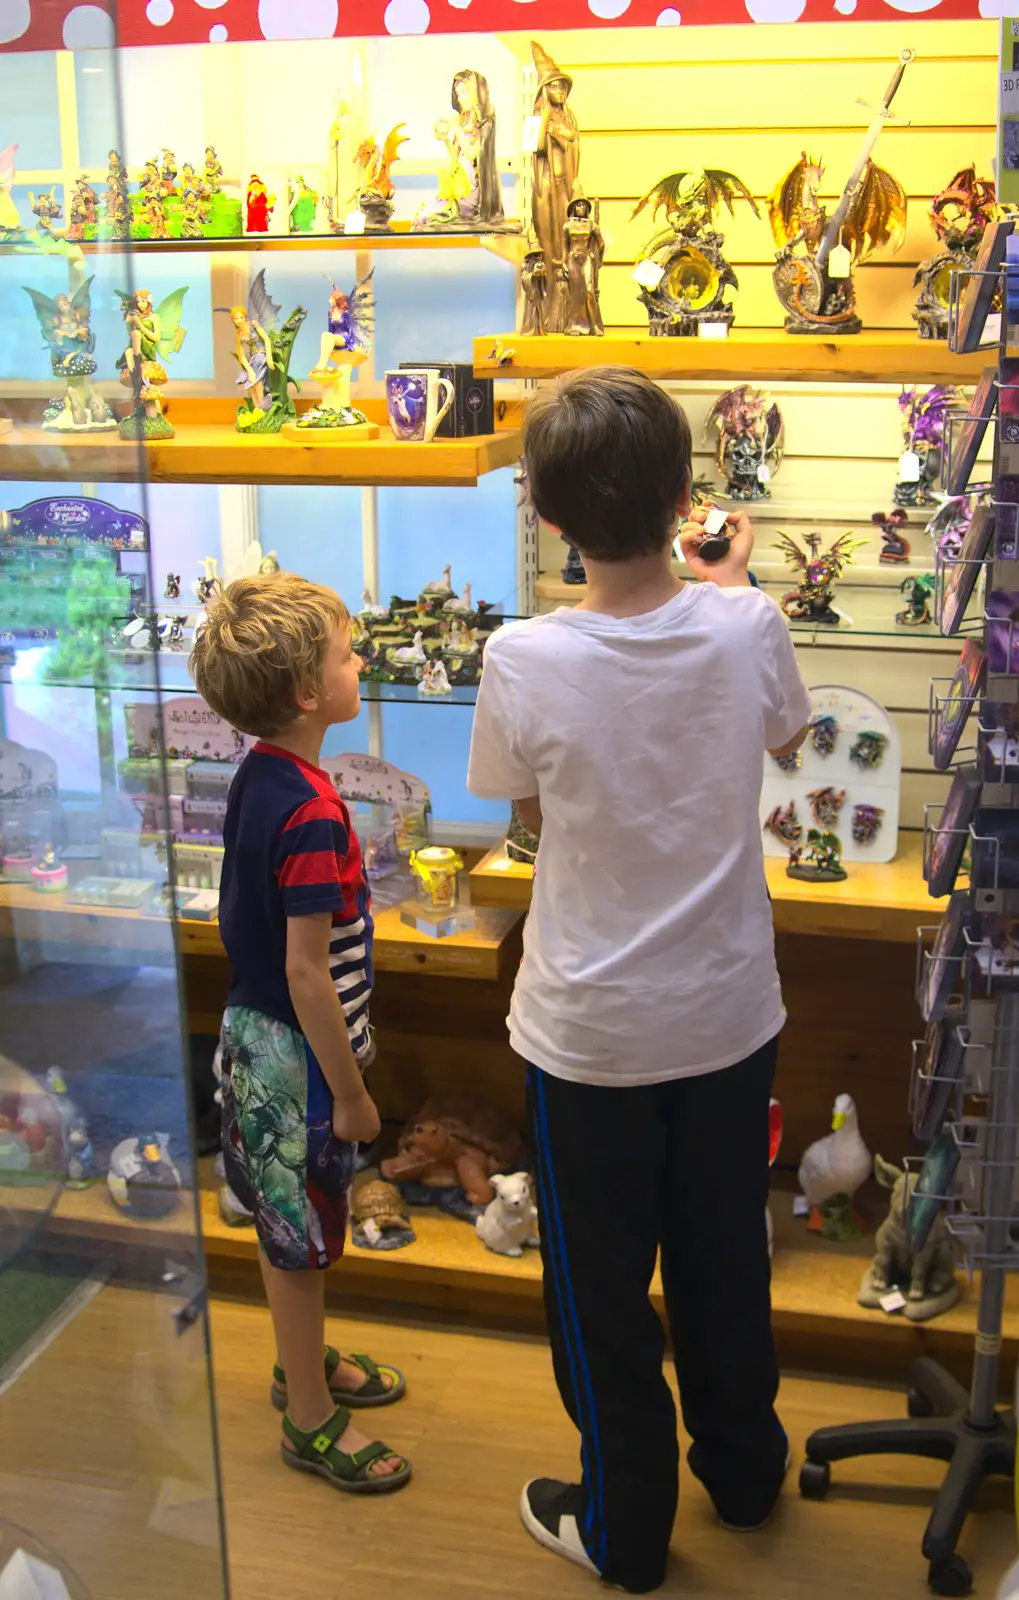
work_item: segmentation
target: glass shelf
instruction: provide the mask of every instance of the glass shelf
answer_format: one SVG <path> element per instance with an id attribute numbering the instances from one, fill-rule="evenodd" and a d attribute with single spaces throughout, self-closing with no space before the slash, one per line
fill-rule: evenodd
<path id="1" fill-rule="evenodd" d="M 857 586 L 842 584 L 835 587 L 833 605 L 843 616 L 837 626 L 806 620 L 787 619 L 791 631 L 800 643 L 806 635 L 819 644 L 838 639 L 873 637 L 933 641 L 957 652 L 958 646 L 955 640 L 944 640 L 934 622 L 914 627 L 896 622 L 896 613 L 905 609 L 906 601 L 897 588 L 874 585 Z M 784 582 L 769 581 L 761 583 L 761 588 L 777 601 L 794 590 L 795 583 L 791 579 Z M 933 614 L 933 595 L 929 604 Z"/>

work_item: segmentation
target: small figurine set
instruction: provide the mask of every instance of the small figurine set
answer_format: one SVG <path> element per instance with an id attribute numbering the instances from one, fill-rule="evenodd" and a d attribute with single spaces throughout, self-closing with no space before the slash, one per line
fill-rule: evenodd
<path id="1" fill-rule="evenodd" d="M 241 237 L 241 198 L 226 194 L 222 186 L 223 168 L 213 145 L 207 145 L 201 171 L 186 161 L 179 172 L 174 154 L 165 146 L 158 156 L 146 160 L 139 175 L 137 193 L 130 195 L 128 173 L 119 152 L 111 149 L 102 212 L 95 191 L 83 176 L 77 180 L 71 202 L 67 237 L 81 242 L 107 239 L 176 240 Z"/>
<path id="2" fill-rule="evenodd" d="M 286 421 L 296 420 L 297 412 L 289 387 L 298 385 L 290 376 L 289 368 L 294 342 L 308 311 L 299 305 L 284 322 L 280 323 L 281 306 L 273 301 L 267 290 L 263 268 L 252 282 L 246 306 L 216 307 L 216 311 L 229 315 L 235 331 L 235 358 L 240 368 L 236 381 L 246 395 L 236 412 L 236 430 L 241 433 L 279 433 Z"/>
<path id="3" fill-rule="evenodd" d="M 740 385 L 721 394 L 709 410 L 704 426 L 704 438 L 708 437 L 712 426 L 717 433 L 716 460 L 718 470 L 726 484 L 725 494 L 731 499 L 746 501 L 770 498 L 769 481 L 781 464 L 784 446 L 784 423 L 779 408 L 768 393 L 748 385 Z"/>
<path id="4" fill-rule="evenodd" d="M 1003 214 L 996 201 L 994 181 L 990 178 L 978 179 L 975 164 L 956 172 L 945 188 L 934 197 L 929 214 L 932 227 L 941 248 L 939 253 L 918 266 L 913 285 L 920 289 L 913 315 L 921 339 L 947 339 L 952 274 L 972 269 L 986 229 Z"/>
<path id="5" fill-rule="evenodd" d="M 893 498 L 896 507 L 934 506 L 938 504 L 937 486 L 940 480 L 944 458 L 946 430 L 950 414 L 966 407 L 958 390 L 952 386 L 936 385 L 922 392 L 904 386 L 898 399 L 903 442 L 903 453 L 899 461 L 899 481 L 895 487 Z"/>
<path id="6" fill-rule="evenodd" d="M 634 277 L 640 286 L 640 298 L 647 311 L 651 336 L 693 336 L 706 324 L 720 324 L 727 330 L 734 324 L 734 307 L 726 298 L 726 289 L 738 289 L 738 279 L 722 253 L 725 241 L 715 225 L 723 204 L 733 216 L 736 199 L 745 199 L 757 219 L 761 216 L 757 204 L 744 182 L 730 172 L 706 168 L 698 178 L 685 171 L 672 173 L 653 187 L 637 204 L 630 216 L 632 221 L 653 201 L 652 222 L 665 210 L 667 229 L 655 233 L 638 255 Z"/>
<path id="7" fill-rule="evenodd" d="M 843 881 L 848 861 L 890 861 L 897 848 L 900 773 L 899 743 L 890 714 L 867 696 L 846 688 L 827 686 L 811 690 L 812 713 L 807 738 L 793 760 L 771 757 L 767 763 L 759 810 L 766 856 L 788 855 L 788 876 L 815 883 Z"/>
<path id="8" fill-rule="evenodd" d="M 475 603 L 468 583 L 459 597 L 452 588 L 450 566 L 445 567 L 442 578 L 427 585 L 415 601 L 393 596 L 388 606 L 376 604 L 366 590 L 362 608 L 354 620 L 354 649 L 364 663 L 362 678 L 373 682 L 416 684 L 420 695 L 436 697 L 450 693 L 453 687 L 479 683 L 484 645 L 503 619 L 488 618 L 489 607 L 483 602 Z"/>
<path id="9" fill-rule="evenodd" d="M 283 422 L 280 430 L 287 438 L 305 442 L 313 432 L 317 440 L 333 443 L 378 437 L 379 427 L 351 403 L 350 390 L 353 371 L 367 359 L 372 346 L 375 310 L 371 268 L 348 295 L 332 284 L 327 315 L 327 328 L 321 337 L 319 359 L 309 377 L 323 383 L 323 395 L 316 405 L 293 420 Z"/>

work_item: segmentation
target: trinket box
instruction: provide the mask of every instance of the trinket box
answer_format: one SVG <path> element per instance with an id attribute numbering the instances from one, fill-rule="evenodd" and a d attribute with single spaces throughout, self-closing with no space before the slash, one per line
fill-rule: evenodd
<path id="1" fill-rule="evenodd" d="M 475 377 L 472 364 L 415 361 L 398 363 L 400 369 L 433 367 L 441 376 L 452 383 L 454 391 L 453 405 L 436 428 L 435 437 L 465 437 L 492 433 L 495 429 L 494 406 L 494 379 Z"/>

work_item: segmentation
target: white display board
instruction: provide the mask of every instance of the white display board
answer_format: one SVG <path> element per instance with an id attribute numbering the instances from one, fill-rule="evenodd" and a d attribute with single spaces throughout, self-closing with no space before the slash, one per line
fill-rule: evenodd
<path id="1" fill-rule="evenodd" d="M 770 756 L 766 756 L 760 807 L 761 829 L 777 806 L 786 807 L 793 801 L 802 828 L 801 845 L 811 827 L 825 828 L 813 816 L 810 794 L 827 786 L 846 793 L 836 823 L 827 826 L 841 841 L 843 862 L 891 862 L 897 850 L 901 772 L 901 746 L 897 729 L 889 713 L 869 696 L 847 687 L 825 685 L 811 689 L 811 720 L 831 715 L 838 727 L 833 751 L 821 756 L 809 736 L 801 748 L 801 764 L 796 771 L 783 771 Z M 879 766 L 867 771 L 851 760 L 850 753 L 860 733 L 880 733 L 888 742 Z M 884 812 L 879 831 L 871 844 L 859 844 L 852 837 L 853 810 L 859 804 L 873 805 Z M 788 856 L 789 847 L 770 830 L 763 831 L 764 854 L 774 857 Z"/>

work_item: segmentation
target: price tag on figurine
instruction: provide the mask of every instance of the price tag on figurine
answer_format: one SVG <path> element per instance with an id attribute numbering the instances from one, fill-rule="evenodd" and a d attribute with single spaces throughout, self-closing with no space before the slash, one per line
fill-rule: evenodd
<path id="1" fill-rule="evenodd" d="M 840 244 L 832 248 L 828 257 L 826 265 L 828 276 L 833 279 L 846 279 L 850 277 L 852 262 L 850 251 L 844 246 Z"/>
<path id="2" fill-rule="evenodd" d="M 533 153 L 537 151 L 542 119 L 540 114 L 535 114 L 524 117 L 522 136 L 522 149 L 524 153 Z"/>
<path id="3" fill-rule="evenodd" d="M 792 1207 L 792 1213 L 794 1217 L 810 1216 L 810 1204 L 805 1195 L 794 1196 Z"/>
<path id="4" fill-rule="evenodd" d="M 366 216 L 360 209 L 355 209 L 345 217 L 344 228 L 344 234 L 363 234 L 365 230 Z"/>
<path id="5" fill-rule="evenodd" d="M 903 1309 L 906 1304 L 906 1299 L 899 1290 L 894 1290 L 879 1297 L 880 1308 L 887 1314 L 893 1314 Z"/>
<path id="6" fill-rule="evenodd" d="M 664 269 L 648 258 L 637 263 L 631 274 L 632 279 L 642 287 L 652 290 L 658 287 L 664 275 Z"/>
<path id="7" fill-rule="evenodd" d="M 766 462 L 763 462 L 758 466 L 756 475 L 759 483 L 764 484 L 770 481 L 771 473 L 770 468 Z"/>
<path id="8" fill-rule="evenodd" d="M 899 481 L 904 483 L 919 482 L 921 475 L 921 464 L 919 456 L 915 451 L 907 450 L 900 456 L 898 465 L 899 475 Z"/>

